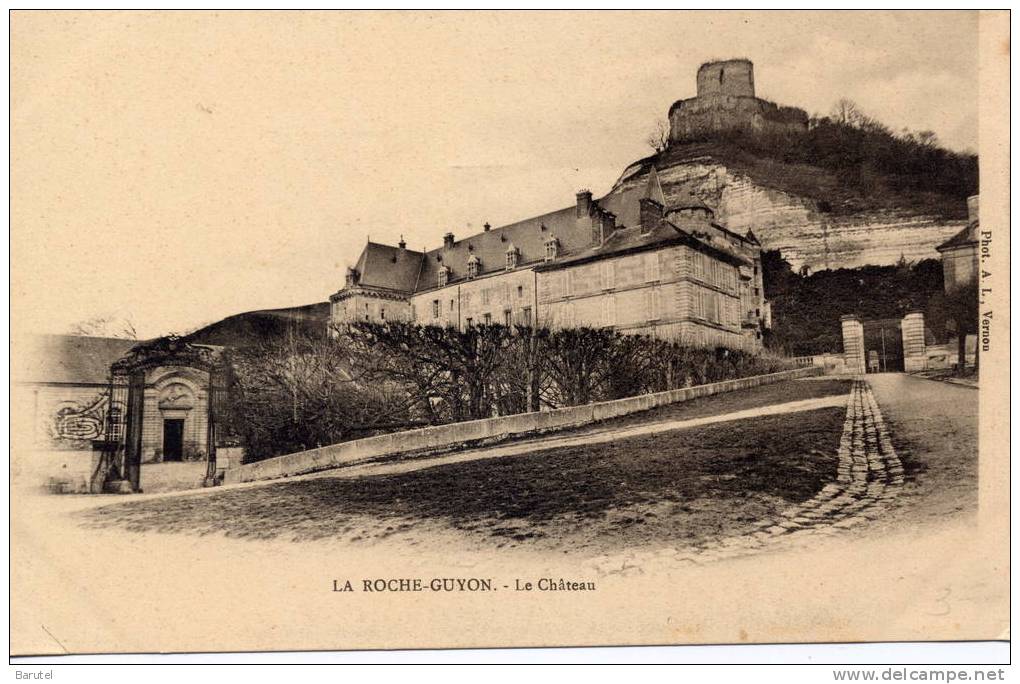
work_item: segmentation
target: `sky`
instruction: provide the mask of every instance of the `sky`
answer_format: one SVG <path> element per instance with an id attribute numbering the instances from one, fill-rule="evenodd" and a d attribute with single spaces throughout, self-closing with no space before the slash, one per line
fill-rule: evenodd
<path id="1" fill-rule="evenodd" d="M 694 96 L 697 65 L 713 59 L 751 58 L 758 97 L 823 115 L 843 96 L 893 129 L 934 130 L 944 146 L 961 151 L 978 149 L 977 14 L 968 12 L 752 13 L 730 12 L 612 13 L 14 12 L 11 19 L 11 258 L 12 326 L 20 331 L 65 332 L 95 316 L 130 319 L 141 338 L 185 332 L 234 313 L 326 301 L 339 287 L 367 240 L 395 244 L 403 235 L 412 249 L 433 248 L 447 231 L 463 235 L 571 205 L 579 188 L 607 192 L 627 164 L 652 152 L 643 141 L 675 100 Z"/>

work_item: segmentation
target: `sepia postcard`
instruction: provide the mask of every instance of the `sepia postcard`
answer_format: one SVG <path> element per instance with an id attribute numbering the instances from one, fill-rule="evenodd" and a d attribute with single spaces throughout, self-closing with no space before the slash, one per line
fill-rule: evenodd
<path id="1" fill-rule="evenodd" d="M 10 15 L 10 656 L 94 654 L 848 642 L 1009 640 L 1009 13 L 1005 11 L 662 11 L 602 12 L 12 11 Z"/>

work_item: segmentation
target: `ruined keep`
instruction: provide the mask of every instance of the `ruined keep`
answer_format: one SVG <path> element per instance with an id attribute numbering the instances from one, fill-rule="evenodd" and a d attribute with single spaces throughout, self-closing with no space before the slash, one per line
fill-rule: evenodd
<path id="1" fill-rule="evenodd" d="M 670 142 L 684 142 L 698 139 L 708 134 L 737 129 L 760 131 L 786 131 L 797 132 L 807 130 L 808 114 L 802 109 L 783 106 L 755 97 L 753 63 L 745 58 L 703 63 L 697 73 L 697 96 L 674 102 L 669 111 Z"/>

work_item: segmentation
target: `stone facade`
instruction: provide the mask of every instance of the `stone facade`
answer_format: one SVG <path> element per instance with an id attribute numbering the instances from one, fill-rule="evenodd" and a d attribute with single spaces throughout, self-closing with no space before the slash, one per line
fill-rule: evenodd
<path id="1" fill-rule="evenodd" d="M 587 191 L 578 192 L 574 206 L 503 227 L 487 227 L 482 233 L 459 240 L 448 234 L 443 246 L 425 253 L 369 243 L 341 289 L 331 297 L 333 327 L 356 321 L 410 320 L 418 323 L 463 328 L 479 324 L 539 325 L 545 327 L 610 327 L 625 333 L 642 334 L 704 346 L 760 351 L 762 330 L 768 315 L 761 278 L 760 247 L 752 232 L 742 236 L 715 222 L 713 211 L 699 201 L 687 198 L 666 205 L 658 179 L 653 172 L 644 186 L 613 200 L 634 218 L 626 224 Z"/>
<path id="2" fill-rule="evenodd" d="M 202 460 L 207 457 L 208 441 L 208 373 L 194 369 L 177 367 L 157 367 L 147 372 L 143 406 L 142 449 L 142 462 L 160 462 L 169 455 L 165 443 L 167 421 L 183 421 L 182 427 L 180 460 Z M 176 459 L 176 453 L 171 457 Z"/>

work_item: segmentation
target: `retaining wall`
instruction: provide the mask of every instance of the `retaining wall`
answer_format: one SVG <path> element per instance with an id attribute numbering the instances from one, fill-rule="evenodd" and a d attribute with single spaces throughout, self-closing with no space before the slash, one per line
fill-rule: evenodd
<path id="1" fill-rule="evenodd" d="M 227 469 L 224 474 L 224 484 L 280 478 L 356 464 L 389 456 L 433 453 L 473 443 L 501 441 L 508 438 L 580 426 L 710 395 L 759 386 L 796 378 L 823 374 L 820 367 L 806 367 L 797 369 L 609 401 L 559 409 L 463 422 L 380 435 L 272 458 Z"/>

